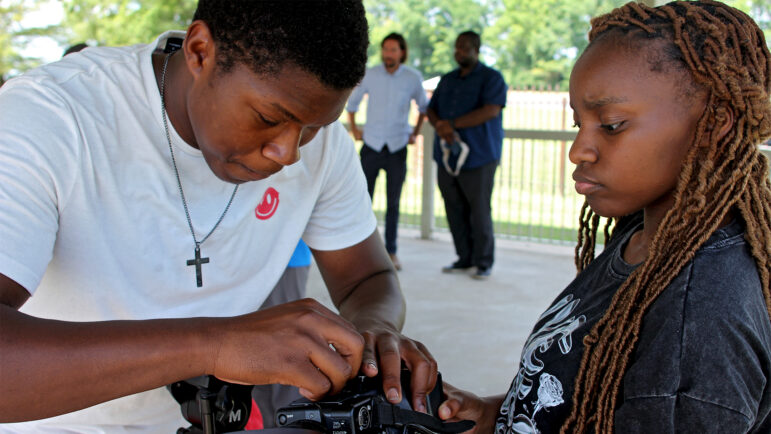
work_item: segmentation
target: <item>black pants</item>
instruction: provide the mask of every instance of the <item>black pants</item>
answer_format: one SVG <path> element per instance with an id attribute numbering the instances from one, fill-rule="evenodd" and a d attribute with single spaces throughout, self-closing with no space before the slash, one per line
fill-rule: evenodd
<path id="1" fill-rule="evenodd" d="M 494 244 L 493 223 L 491 213 L 491 199 L 494 182 L 494 177 L 498 164 L 498 160 L 486 165 L 466 171 L 461 171 L 457 177 L 450 175 L 441 165 L 438 169 L 438 186 L 443 197 L 449 226 L 460 265 L 488 268 L 492 267 L 494 260 Z"/>
<path id="2" fill-rule="evenodd" d="M 397 250 L 397 230 L 399 218 L 400 198 L 407 171 L 407 146 L 391 154 L 386 145 L 379 153 L 365 144 L 361 148 L 360 154 L 362 168 L 367 181 L 369 196 L 373 196 L 376 180 L 380 170 L 386 170 L 386 191 L 385 238 L 385 246 L 388 253 L 395 254 Z"/>

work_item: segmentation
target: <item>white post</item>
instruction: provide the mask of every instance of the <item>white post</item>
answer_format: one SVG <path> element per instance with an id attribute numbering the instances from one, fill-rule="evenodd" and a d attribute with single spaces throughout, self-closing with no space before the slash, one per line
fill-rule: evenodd
<path id="1" fill-rule="evenodd" d="M 433 160 L 434 140 L 434 130 L 429 122 L 424 122 L 421 128 L 422 141 L 423 145 L 422 174 L 422 198 L 420 231 L 422 239 L 430 239 L 434 226 L 434 197 L 436 173 L 436 166 Z"/>

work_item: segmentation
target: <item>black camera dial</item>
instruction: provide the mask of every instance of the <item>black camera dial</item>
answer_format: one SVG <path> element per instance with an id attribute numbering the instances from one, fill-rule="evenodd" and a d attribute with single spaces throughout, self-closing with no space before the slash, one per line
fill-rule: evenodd
<path id="1" fill-rule="evenodd" d="M 360 432 L 370 427 L 371 423 L 371 405 L 367 405 L 359 408 L 357 415 L 357 421 Z"/>

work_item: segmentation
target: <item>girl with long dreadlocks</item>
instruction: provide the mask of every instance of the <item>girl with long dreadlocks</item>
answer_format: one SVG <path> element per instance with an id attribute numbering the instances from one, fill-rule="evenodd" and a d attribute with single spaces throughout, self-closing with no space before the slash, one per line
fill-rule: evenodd
<path id="1" fill-rule="evenodd" d="M 586 196 L 576 254 L 578 275 L 538 321 L 523 350 L 520 367 L 507 394 L 483 399 L 451 387 L 439 413 L 443 419 L 475 419 L 477 432 L 516 433 L 767 433 L 771 432 L 771 293 L 771 193 L 766 160 L 756 146 L 771 134 L 771 59 L 762 32 L 746 14 L 715 1 L 675 2 L 653 9 L 633 2 L 593 20 L 589 46 L 576 63 L 570 79 L 570 98 L 579 132 L 569 154 L 575 168 L 576 191 Z M 594 248 L 601 217 L 607 218 L 605 249 L 596 259 Z"/>

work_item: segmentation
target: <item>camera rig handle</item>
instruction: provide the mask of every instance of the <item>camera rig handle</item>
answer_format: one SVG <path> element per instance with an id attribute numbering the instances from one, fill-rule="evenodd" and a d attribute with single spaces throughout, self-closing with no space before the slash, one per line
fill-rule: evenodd
<path id="1" fill-rule="evenodd" d="M 252 386 L 228 383 L 211 376 L 202 376 L 171 384 L 167 387 L 174 398 L 179 403 L 182 416 L 192 425 L 187 428 L 180 428 L 176 434 L 219 434 L 238 431 L 244 428 L 249 419 L 251 407 L 251 392 Z"/>
<path id="2" fill-rule="evenodd" d="M 475 422 L 468 420 L 464 420 L 456 422 L 444 422 L 437 418 L 429 415 L 411 410 L 407 410 L 386 402 L 375 405 L 373 416 L 373 421 L 376 425 L 385 426 L 415 426 L 428 429 L 433 432 L 438 433 L 455 434 L 467 431 L 474 427 Z"/>

